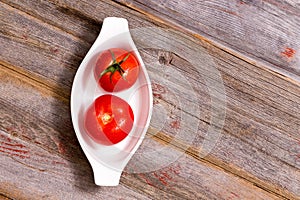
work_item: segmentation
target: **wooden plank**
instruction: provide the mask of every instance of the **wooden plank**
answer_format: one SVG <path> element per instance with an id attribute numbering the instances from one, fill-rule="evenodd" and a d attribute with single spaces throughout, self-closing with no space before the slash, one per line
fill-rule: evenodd
<path id="1" fill-rule="evenodd" d="M 298 110 L 299 95 L 299 86 L 267 71 L 239 60 L 229 54 L 225 53 L 210 46 L 210 48 L 215 50 L 214 57 L 220 58 L 217 62 L 222 64 L 220 69 L 227 81 L 227 88 L 230 92 L 229 98 L 231 107 L 228 108 L 225 131 L 226 143 L 224 144 L 220 143 L 222 152 L 214 152 L 216 159 L 209 157 L 208 160 L 219 166 L 268 190 L 293 198 L 298 194 L 299 190 L 296 186 L 299 181 L 299 177 L 296 172 L 296 179 L 292 180 L 290 174 L 299 168 L 299 163 L 295 159 L 298 151 L 297 140 L 297 129 L 293 129 L 298 123 L 298 116 L 296 112 L 291 115 L 277 116 L 278 111 L 269 105 L 274 102 L 280 113 L 292 112 Z M 32 77 L 31 69 L 36 70 L 29 64 L 37 62 L 40 58 L 45 59 L 48 64 L 47 68 L 50 70 L 50 64 L 54 62 L 47 57 L 47 51 L 39 57 L 25 57 L 19 51 L 17 54 L 12 53 L 8 56 L 16 56 L 12 58 L 3 57 L 5 61 L 4 66 L 20 72 L 23 74 L 28 74 Z M 54 136 L 60 138 L 60 132 L 67 133 L 72 129 L 68 117 L 60 118 L 66 122 L 62 124 L 60 120 L 54 121 L 57 116 L 57 112 L 46 112 L 45 117 L 42 110 L 35 108 L 33 113 L 45 120 L 49 129 L 41 129 L 41 132 L 57 132 Z M 287 123 L 282 125 L 264 119 L 259 111 L 251 107 L 251 99 L 241 98 L 245 94 L 255 92 L 253 97 L 255 102 L 268 113 Z M 57 80 L 54 75 L 41 71 L 35 72 L 36 79 L 40 83 L 51 82 L 50 88 L 53 92 L 50 94 L 57 93 L 62 88 L 62 84 L 56 86 Z M 194 81 L 198 79 L 197 75 L 192 82 L 195 86 L 200 85 L 198 88 L 200 95 L 204 94 L 200 101 L 205 102 L 201 108 L 203 113 L 209 113 L 209 108 L 205 107 L 209 104 L 210 98 L 204 88 L 204 80 Z M 28 46 L 12 37 L 8 40 L 5 34 L 3 41 L 14 45 L 6 45 L 7 49 L 15 50 L 23 46 L 22 51 Z M 196 149 L 192 150 L 197 152 L 197 147 L 201 145 L 201 139 L 209 122 L 209 115 L 207 116 L 200 116 L 203 123 L 200 127 L 200 140 L 195 142 Z M 69 62 L 72 67 L 65 69 L 67 76 L 62 72 L 57 72 L 58 77 L 72 80 L 71 76 L 75 74 L 75 65 L 71 58 Z M 24 99 L 24 104 L 19 103 L 21 110 L 25 110 L 30 114 L 31 107 L 37 99 L 32 100 Z M 167 105 L 171 107 L 172 96 L 157 93 L 157 101 L 167 101 Z M 68 108 L 64 105 L 56 102 L 60 102 L 54 97 L 50 104 L 64 109 L 58 112 L 64 113 L 68 113 Z M 51 137 L 49 141 L 45 140 L 45 144 L 50 143 L 51 150 L 56 152 L 63 151 L 55 142 L 51 142 Z M 161 139 L 176 134 L 176 132 L 170 128 L 165 130 L 164 134 L 158 135 Z M 177 69 L 184 65 L 180 65 L 185 62 L 180 58 L 172 60 Z M 247 161 L 250 159 L 256 159 L 256 155 L 260 156 L 252 169 Z M 54 29 L 59 32 L 58 37 L 70 37 L 72 41 L 75 36 L 70 36 L 62 31 Z M 155 71 L 150 68 L 151 78 L 158 81 L 163 78 L 159 76 L 155 77 Z M 226 153 L 228 145 L 236 142 L 238 144 L 231 149 L 230 154 Z M 67 45 L 63 51 L 71 55 L 74 50 Z M 263 163 L 261 160 L 269 160 L 274 160 L 274 166 Z M 37 41 L 38 44 L 44 40 L 33 34 L 32 39 Z M 20 63 L 19 68 L 6 63 L 15 62 L 16 59 Z M 43 29 L 43 20 L 37 21 L 38 29 Z M 30 17 L 25 14 L 18 15 L 14 13 L 12 16 L 16 15 L 21 19 Z M 8 96 L 5 101 L 8 105 L 15 100 Z M 32 55 L 36 50 L 30 47 L 27 54 Z M 78 46 L 83 45 L 83 51 L 86 51 L 88 47 L 78 41 Z M 259 87 L 254 90 L 257 78 L 259 78 Z M 270 169 L 270 173 L 266 172 L 262 173 L 261 168 Z M 76 144 L 70 145 L 65 149 L 72 149 L 76 147 Z M 247 146 L 252 151 L 245 151 L 243 146 Z M 70 86 L 70 82 L 65 84 L 66 91 Z M 174 122 L 173 126 L 176 127 L 176 121 L 169 121 L 170 125 Z M 25 58 L 26 63 L 21 64 L 21 58 Z M 289 146 L 293 146 L 291 153 L 287 150 Z M 45 67 L 42 65 L 35 65 L 35 68 L 40 68 Z M 45 47 L 48 48 L 51 42 L 46 42 Z M 151 58 L 159 59 L 159 57 L 148 56 L 150 61 Z M 35 22 L 35 18 L 30 18 L 30 23 Z M 4 93 L 8 92 L 13 88 L 7 88 Z M 17 94 L 19 90 L 15 88 L 13 92 Z M 42 92 L 47 94 L 49 87 Z M 22 94 L 27 95 L 31 92 L 26 91 Z M 234 71 L 233 70 L 237 71 L 232 76 L 230 72 Z M 288 163 L 281 167 L 283 161 Z M 193 75 L 185 73 L 188 76 L 193 78 Z M 237 83 L 241 83 L 240 87 L 235 86 Z M 248 120 L 254 116 L 256 120 Z M 53 65 L 55 71 L 58 65 Z M 133 19 L 135 15 L 131 14 L 131 19 Z M 286 175 L 282 176 L 285 172 L 290 172 Z M 82 3 L 76 6 L 85 6 Z M 200 44 L 204 46 L 209 46 L 204 43 Z M 15 9 L 7 8 L 12 10 L 18 13 Z M 270 86 L 274 92 L 269 91 Z M 246 156 L 251 153 L 253 157 Z M 92 6 L 87 5 L 87 10 Z M 278 174 L 272 173 L 279 170 Z M 51 31 L 52 27 L 46 27 Z M 175 84 L 171 89 L 179 85 Z M 246 88 L 243 92 L 240 88 Z M 245 102 L 248 106 L 242 106 Z M 287 187 L 287 191 L 281 188 Z M 290 124 L 295 121 L 297 124 Z M 256 135 L 263 135 L 261 138 Z M 43 52 L 43 48 L 38 50 Z M 172 82 L 177 83 L 172 78 Z M 285 117 L 289 117 L 290 122 Z M 68 127 L 63 127 L 66 123 Z M 270 186 L 266 182 L 271 182 Z M 294 137 L 289 138 L 290 134 Z M 148 52 L 149 55 L 154 52 Z M 235 135 L 233 137 L 227 134 Z M 234 79 L 241 80 L 238 82 Z M 65 96 L 68 97 L 67 91 Z M 162 100 L 158 99 L 162 96 Z M 291 103 L 291 107 L 287 106 Z M 175 118 L 179 116 L 175 114 Z M 289 195 L 289 191 L 293 193 Z M 269 106 L 262 106 L 265 104 Z M 259 127 L 255 129 L 252 127 Z"/>
<path id="2" fill-rule="evenodd" d="M 276 71 L 291 77 L 299 81 L 300 69 L 300 58 L 299 54 L 300 46 L 300 34 L 298 30 L 300 29 L 300 5 L 294 1 L 290 1 L 286 0 L 282 1 L 272 0 L 263 1 L 259 0 L 255 1 L 245 1 L 241 0 L 229 1 L 218 0 L 208 1 L 167 1 L 163 0 L 157 1 L 131 0 L 116 0 L 116 1 L 133 9 L 143 13 L 152 18 L 158 19 L 168 24 L 170 23 L 184 29 L 188 29 L 194 33 L 204 36 L 218 43 L 217 46 L 226 49 L 230 48 L 236 52 L 242 53 L 248 57 L 252 58 L 256 61 L 262 62 Z"/>

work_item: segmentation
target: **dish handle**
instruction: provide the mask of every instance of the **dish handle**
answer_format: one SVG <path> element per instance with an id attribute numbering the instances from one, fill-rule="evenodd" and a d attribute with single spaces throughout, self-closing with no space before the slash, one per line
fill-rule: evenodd
<path id="1" fill-rule="evenodd" d="M 122 171 L 117 170 L 104 165 L 98 162 L 91 162 L 92 170 L 93 168 L 94 178 L 95 184 L 99 186 L 117 186 L 119 183 Z"/>
<path id="2" fill-rule="evenodd" d="M 120 34 L 129 33 L 128 21 L 127 20 L 123 18 L 113 17 L 108 17 L 104 19 L 100 33 L 90 50 L 91 51 L 92 51 L 98 46 L 99 46 L 106 41 Z M 128 36 L 128 34 L 125 34 L 125 36 Z M 132 39 L 130 38 L 125 38 L 128 39 Z"/>

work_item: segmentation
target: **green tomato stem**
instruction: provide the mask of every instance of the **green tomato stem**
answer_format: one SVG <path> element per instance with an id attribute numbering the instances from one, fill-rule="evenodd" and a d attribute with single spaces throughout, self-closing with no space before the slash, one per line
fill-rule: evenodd
<path id="1" fill-rule="evenodd" d="M 111 72 L 110 78 L 110 82 L 112 82 L 112 78 L 113 74 L 117 71 L 119 72 L 123 79 L 127 81 L 125 76 L 123 74 L 126 72 L 122 69 L 121 64 L 127 60 L 130 55 L 130 53 L 129 53 L 119 62 L 116 61 L 115 54 L 110 50 L 108 51 L 112 54 L 111 55 L 113 61 L 112 64 L 107 67 L 106 69 L 101 72 L 100 77 L 100 78 L 105 74 L 109 72 Z"/>

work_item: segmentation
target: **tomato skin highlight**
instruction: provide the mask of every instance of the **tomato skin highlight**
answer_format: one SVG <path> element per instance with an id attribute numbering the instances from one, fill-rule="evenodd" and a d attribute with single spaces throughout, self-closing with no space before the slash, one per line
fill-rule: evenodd
<path id="1" fill-rule="evenodd" d="M 128 103 L 122 99 L 118 97 L 113 95 L 107 94 L 99 97 L 95 100 L 93 104 L 88 110 L 86 114 L 85 121 L 85 127 L 88 134 L 95 142 L 107 145 L 110 145 L 118 143 L 127 137 L 131 130 L 133 126 L 134 119 L 134 115 L 132 109 Z"/>
<path id="2" fill-rule="evenodd" d="M 95 69 L 94 69 L 96 80 L 98 80 L 98 84 L 106 91 L 111 92 L 118 92 L 130 88 L 137 80 L 140 69 L 139 62 L 135 56 L 134 52 L 129 52 L 125 50 L 118 48 L 112 48 L 101 52 L 97 59 Z M 114 59 L 118 63 L 120 63 L 121 71 L 116 70 L 113 73 L 109 71 L 103 74 L 101 74 L 114 63 Z"/>

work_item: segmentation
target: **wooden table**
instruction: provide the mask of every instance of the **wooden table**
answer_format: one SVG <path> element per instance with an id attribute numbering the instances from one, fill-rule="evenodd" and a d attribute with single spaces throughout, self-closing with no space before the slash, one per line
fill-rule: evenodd
<path id="1" fill-rule="evenodd" d="M 209 1 L 141 0 L 110 1 L 106 0 L 33 0 L 27 1 L 1 0 L 1 11 L 0 126 L 0 199 L 227 199 L 300 199 L 300 14 L 300 4 L 298 0 L 213 0 Z M 180 155 L 167 165 L 147 172 L 138 170 L 138 158 L 130 161 L 121 178 L 120 185 L 116 187 L 99 187 L 94 184 L 92 170 L 79 145 L 71 123 L 69 102 L 72 82 L 79 65 L 99 33 L 103 19 L 109 16 L 123 17 L 128 19 L 131 30 L 150 27 L 164 30 L 160 36 L 171 34 L 174 44 L 181 44 L 181 49 L 168 50 L 157 48 L 141 48 L 140 52 L 146 64 L 153 84 L 154 104 L 153 117 L 146 137 L 138 152 L 137 157 L 145 152 L 166 148 L 170 154 Z M 183 56 L 188 50 L 196 52 L 190 60 Z M 164 157 L 157 153 L 157 159 L 152 161 L 158 166 Z M 203 61 L 202 65 L 191 64 L 199 58 Z M 137 46 L 153 41 L 136 42 Z M 193 139 L 188 142 L 180 133 Z"/>

